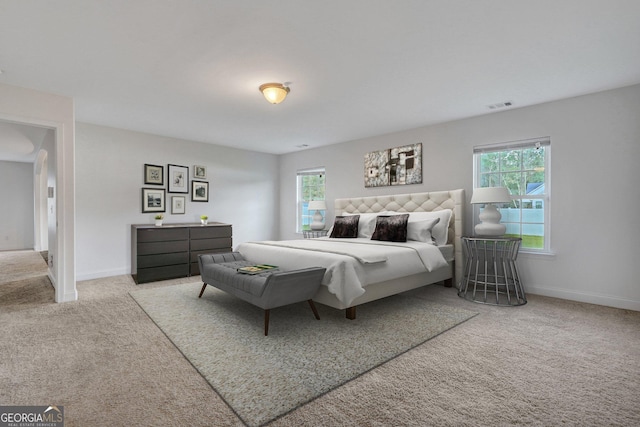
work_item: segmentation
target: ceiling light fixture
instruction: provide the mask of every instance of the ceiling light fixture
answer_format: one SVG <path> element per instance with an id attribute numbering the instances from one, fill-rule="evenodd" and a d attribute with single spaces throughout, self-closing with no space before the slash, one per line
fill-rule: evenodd
<path id="1" fill-rule="evenodd" d="M 279 83 L 265 83 L 260 86 L 259 89 L 263 94 L 267 101 L 273 104 L 278 104 L 282 102 L 286 97 L 290 90 L 289 87 Z"/>

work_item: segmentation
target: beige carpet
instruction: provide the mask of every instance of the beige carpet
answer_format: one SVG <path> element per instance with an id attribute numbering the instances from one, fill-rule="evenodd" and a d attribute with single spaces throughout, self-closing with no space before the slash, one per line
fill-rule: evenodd
<path id="1" fill-rule="evenodd" d="M 130 293 L 145 311 L 242 419 L 250 426 L 262 425 L 471 318 L 476 314 L 472 311 L 433 303 L 405 295 L 398 295 L 371 303 L 361 309 L 356 320 L 347 320 L 342 312 L 319 304 L 320 321 L 316 320 L 306 301 L 272 309 L 269 336 L 263 336 L 264 311 L 211 286 L 200 299 L 201 282 L 160 288 L 134 291 Z"/>
<path id="2" fill-rule="evenodd" d="M 411 293 L 418 298 L 481 312 L 478 316 L 330 392 L 273 422 L 270 426 L 494 426 L 498 425 L 569 426 L 640 426 L 640 313 L 529 295 L 529 303 L 523 307 L 504 308 L 478 305 L 457 297 L 454 290 L 436 285 Z M 0 256 L 0 405 L 31 405 L 52 404 L 65 405 L 66 426 L 241 426 L 242 422 L 127 294 L 131 290 L 193 281 L 185 280 L 136 286 L 128 275 L 78 283 L 80 302 L 53 304 L 53 289 L 46 299 L 25 280 L 21 296 L 15 302 L 5 302 L 4 287 L 21 279 L 13 269 L 21 263 L 6 261 L 7 252 Z M 42 260 L 40 276 L 47 269 Z"/>

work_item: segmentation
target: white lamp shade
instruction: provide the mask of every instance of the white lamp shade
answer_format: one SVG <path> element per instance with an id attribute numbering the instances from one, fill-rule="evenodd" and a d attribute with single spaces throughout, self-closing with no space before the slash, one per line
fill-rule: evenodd
<path id="1" fill-rule="evenodd" d="M 506 203 L 510 203 L 511 201 L 509 190 L 505 187 L 487 187 L 483 188 L 475 188 L 471 200 L 470 204 L 483 204 Z"/>
<path id="2" fill-rule="evenodd" d="M 310 201 L 308 207 L 309 210 L 325 210 L 327 209 L 325 201 L 321 200 L 313 200 L 315 201 Z"/>

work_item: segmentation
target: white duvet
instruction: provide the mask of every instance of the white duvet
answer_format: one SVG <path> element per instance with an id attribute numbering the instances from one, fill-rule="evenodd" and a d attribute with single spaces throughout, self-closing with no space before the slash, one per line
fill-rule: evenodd
<path id="1" fill-rule="evenodd" d="M 356 298 L 363 294 L 367 285 L 434 270 L 447 266 L 447 263 L 438 247 L 421 242 L 411 241 L 401 243 L 372 240 L 363 238 L 350 239 L 320 238 L 299 240 L 251 242 L 241 244 L 235 249 L 250 261 L 276 265 L 285 270 L 292 270 L 301 268 L 319 266 L 328 269 L 322 282 L 340 301 L 348 306 Z"/>

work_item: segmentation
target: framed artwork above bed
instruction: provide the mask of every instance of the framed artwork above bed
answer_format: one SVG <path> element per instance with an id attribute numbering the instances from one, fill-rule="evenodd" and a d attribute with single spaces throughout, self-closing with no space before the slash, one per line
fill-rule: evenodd
<path id="1" fill-rule="evenodd" d="M 422 183 L 422 143 L 410 145 L 370 152 L 364 155 L 364 177 L 365 187 L 392 186 L 398 185 L 417 184 Z"/>

